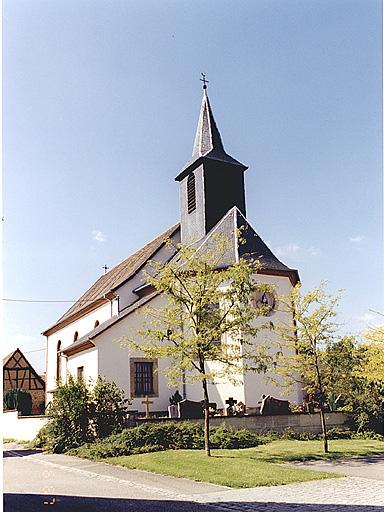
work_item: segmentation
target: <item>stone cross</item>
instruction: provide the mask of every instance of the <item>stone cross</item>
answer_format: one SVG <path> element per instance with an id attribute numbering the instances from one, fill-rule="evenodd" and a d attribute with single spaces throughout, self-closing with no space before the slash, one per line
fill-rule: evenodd
<path id="1" fill-rule="evenodd" d="M 145 418 L 147 419 L 150 418 L 149 409 L 149 405 L 154 403 L 152 402 L 154 401 L 150 401 L 148 396 L 146 394 L 145 399 L 145 400 L 140 403 L 147 405 L 146 406 L 146 414 Z"/>
<path id="2" fill-rule="evenodd" d="M 236 403 L 237 405 L 237 400 L 234 400 L 233 397 L 230 397 L 229 399 L 224 402 L 230 407 L 233 407 Z"/>
<path id="3" fill-rule="evenodd" d="M 233 397 L 230 397 L 224 402 L 228 405 L 227 410 L 227 416 L 229 416 L 233 415 L 234 411 L 233 408 L 234 406 L 237 402 L 237 400 L 234 400 Z"/>

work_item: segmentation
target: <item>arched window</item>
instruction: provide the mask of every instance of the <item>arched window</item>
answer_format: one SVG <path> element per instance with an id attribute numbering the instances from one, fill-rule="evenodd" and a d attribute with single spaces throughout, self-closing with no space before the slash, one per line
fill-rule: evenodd
<path id="1" fill-rule="evenodd" d="M 188 176 L 187 183 L 187 203 L 188 213 L 192 213 L 196 208 L 196 193 L 195 180 L 195 176 L 193 173 Z"/>
<path id="2" fill-rule="evenodd" d="M 56 377 L 57 381 L 60 381 L 61 379 L 61 357 L 60 353 L 61 347 L 61 341 L 59 340 L 57 344 L 56 364 Z"/>
<path id="3" fill-rule="evenodd" d="M 94 328 L 98 327 L 100 324 L 98 320 L 96 320 L 94 326 Z"/>
<path id="4" fill-rule="evenodd" d="M 74 334 L 74 341 L 76 341 L 77 340 L 79 335 L 77 330 Z"/>

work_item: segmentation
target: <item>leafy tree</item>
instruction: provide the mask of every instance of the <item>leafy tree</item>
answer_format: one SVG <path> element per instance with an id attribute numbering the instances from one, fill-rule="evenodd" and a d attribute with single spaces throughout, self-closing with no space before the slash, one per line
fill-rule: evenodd
<path id="1" fill-rule="evenodd" d="M 92 438 L 89 424 L 90 418 L 90 392 L 85 382 L 81 379 L 76 380 L 71 374 L 68 374 L 67 382 L 58 384 L 46 412 L 49 417 L 49 421 L 45 428 L 49 439 L 49 446 L 54 452 L 59 453 L 66 451 L 71 448 L 79 446 L 89 441 Z"/>
<path id="2" fill-rule="evenodd" d="M 363 346 L 365 354 L 362 372 L 363 376 L 369 383 L 384 384 L 384 326 L 379 326 L 370 329 L 364 336 L 365 342 Z"/>
<path id="3" fill-rule="evenodd" d="M 124 398 L 124 391 L 117 387 L 116 383 L 108 381 L 104 378 L 99 376 L 91 395 L 90 413 L 92 421 L 92 426 L 94 434 L 97 438 L 103 438 L 112 434 L 120 432 L 124 426 L 128 409 L 129 400 Z"/>
<path id="4" fill-rule="evenodd" d="M 337 397 L 338 408 L 351 413 L 358 431 L 376 429 L 382 421 L 384 410 L 384 404 L 383 349 L 381 343 L 383 337 L 380 327 L 370 330 L 365 336 L 363 341 L 351 336 L 347 336 L 326 347 L 325 358 L 328 371 L 328 393 L 333 398 Z"/>
<path id="5" fill-rule="evenodd" d="M 46 412 L 50 420 L 39 435 L 42 444 L 57 453 L 61 453 L 98 438 L 102 438 L 114 433 L 120 432 L 124 427 L 127 409 L 123 391 L 118 388 L 115 383 L 109 382 L 100 376 L 92 390 L 82 379 L 76 380 L 72 375 L 68 374 L 67 382 L 58 384 Z"/>
<path id="6" fill-rule="evenodd" d="M 328 441 L 325 414 L 326 405 L 328 400 L 328 395 L 332 390 L 332 376 L 333 368 L 325 356 L 325 349 L 337 341 L 336 334 L 335 311 L 339 298 L 326 295 L 323 284 L 306 294 L 301 294 L 301 288 L 298 284 L 286 300 L 282 300 L 286 310 L 291 312 L 293 316 L 293 324 L 282 324 L 276 327 L 279 337 L 279 349 L 276 361 L 276 371 L 283 379 L 285 385 L 290 386 L 296 383 L 300 383 L 309 396 L 317 400 L 319 404 L 324 448 L 324 452 L 328 453 Z"/>
<path id="7" fill-rule="evenodd" d="M 159 309 L 147 308 L 147 316 L 151 319 L 139 332 L 122 338 L 122 344 L 144 353 L 147 357 L 165 359 L 170 363 L 164 372 L 170 384 L 176 386 L 182 378 L 186 382 L 200 382 L 202 387 L 205 435 L 205 452 L 210 457 L 209 422 L 209 398 L 208 383 L 224 377 L 235 383 L 240 380 L 245 369 L 250 368 L 259 371 L 265 370 L 269 358 L 266 347 L 254 345 L 254 338 L 263 326 L 255 327 L 254 320 L 256 316 L 264 313 L 268 306 L 264 306 L 258 310 L 251 304 L 250 297 L 254 291 L 269 288 L 264 285 L 256 284 L 254 276 L 260 267 L 259 261 L 251 259 L 246 260 L 242 259 L 232 264 L 224 264 L 231 248 L 226 237 L 217 236 L 206 250 L 198 250 L 194 247 L 181 244 L 177 246 L 178 252 L 177 257 L 166 263 L 152 262 L 152 270 L 147 276 L 148 282 L 166 297 L 166 305 Z"/>

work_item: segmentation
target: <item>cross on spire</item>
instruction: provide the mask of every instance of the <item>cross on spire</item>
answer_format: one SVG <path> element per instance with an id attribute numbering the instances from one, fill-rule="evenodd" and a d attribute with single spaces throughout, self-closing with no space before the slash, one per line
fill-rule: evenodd
<path id="1" fill-rule="evenodd" d="M 202 77 L 202 78 L 199 80 L 203 82 L 203 88 L 204 90 L 207 89 L 207 83 L 210 83 L 208 82 L 210 81 L 206 80 L 206 76 L 205 73 L 201 73 Z"/>

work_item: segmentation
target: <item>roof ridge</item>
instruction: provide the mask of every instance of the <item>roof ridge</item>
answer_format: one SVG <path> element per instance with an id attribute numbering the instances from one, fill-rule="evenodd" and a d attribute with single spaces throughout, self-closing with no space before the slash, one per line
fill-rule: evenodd
<path id="1" fill-rule="evenodd" d="M 105 294 L 130 279 L 142 266 L 160 247 L 165 241 L 169 237 L 181 226 L 179 222 L 162 233 L 116 265 L 104 275 L 99 277 L 86 291 L 52 326 L 45 330 L 43 334 L 52 329 L 57 325 L 62 322 L 77 314 L 91 304 L 103 298 Z"/>

